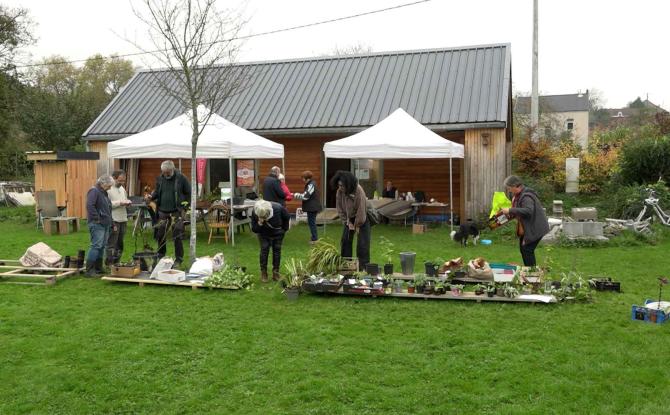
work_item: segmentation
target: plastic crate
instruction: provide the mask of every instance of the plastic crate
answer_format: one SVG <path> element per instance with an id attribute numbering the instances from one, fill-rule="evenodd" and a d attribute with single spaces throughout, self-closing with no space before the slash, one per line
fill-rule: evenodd
<path id="1" fill-rule="evenodd" d="M 590 281 L 596 290 L 601 291 L 610 291 L 621 292 L 620 282 L 612 281 L 611 278 L 594 278 L 590 280 Z"/>
<path id="2" fill-rule="evenodd" d="M 632 320 L 659 324 L 667 322 L 670 318 L 670 314 L 668 314 L 661 310 L 650 309 L 645 306 L 641 306 L 633 305 L 631 314 Z M 654 302 L 654 300 L 647 299 L 644 304 L 648 304 Z"/>
<path id="3" fill-rule="evenodd" d="M 343 280 L 335 282 L 329 281 L 322 281 L 320 282 L 307 280 L 302 283 L 302 288 L 304 291 L 318 293 L 333 292 L 337 292 L 340 288 L 342 286 Z"/>

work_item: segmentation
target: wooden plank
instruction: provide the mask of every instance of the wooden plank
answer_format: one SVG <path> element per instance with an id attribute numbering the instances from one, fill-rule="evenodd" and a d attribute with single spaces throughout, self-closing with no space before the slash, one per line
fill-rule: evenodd
<path id="1" fill-rule="evenodd" d="M 57 272 L 66 271 L 84 271 L 84 268 L 67 268 L 45 267 L 24 267 L 19 265 L 15 266 L 9 265 L 0 265 L 0 269 L 12 269 L 19 268 L 22 270 L 45 271 L 59 271 Z M 4 260 L 0 260 L 0 262 L 5 262 Z"/>
<path id="2" fill-rule="evenodd" d="M 450 292 L 440 295 L 430 295 L 414 293 L 415 294 L 405 293 L 393 293 L 381 295 L 375 295 L 372 297 L 386 297 L 401 298 L 445 300 L 475 301 L 480 302 L 498 302 L 521 303 L 535 303 L 548 304 L 540 300 L 524 298 L 512 298 L 496 296 L 492 297 L 489 297 L 485 295 L 476 295 L 470 292 L 465 292 L 458 296 L 454 295 Z M 329 292 L 329 294 L 346 295 L 365 296 L 369 297 L 373 295 L 367 295 L 355 293 L 346 293 L 342 291 L 336 292 Z M 553 298 L 549 303 L 556 303 L 557 299 Z"/>
<path id="3" fill-rule="evenodd" d="M 141 278 L 131 278 L 115 277 L 107 276 L 100 279 L 107 281 L 126 282 L 138 284 L 141 288 L 146 284 L 162 285 L 183 286 L 192 287 L 193 289 L 202 288 L 211 288 L 201 283 L 178 282 L 174 283 L 163 281 L 151 279 Z M 211 287 L 214 288 L 218 288 L 232 290 L 237 290 L 237 287 L 230 287 Z"/>

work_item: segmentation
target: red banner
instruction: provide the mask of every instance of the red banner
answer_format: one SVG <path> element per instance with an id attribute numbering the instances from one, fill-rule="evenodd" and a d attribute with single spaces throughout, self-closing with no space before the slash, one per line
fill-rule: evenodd
<path id="1" fill-rule="evenodd" d="M 236 169 L 237 175 L 236 186 L 253 187 L 255 179 L 254 170 L 254 160 L 236 160 L 237 164 Z"/>
<path id="2" fill-rule="evenodd" d="M 205 176 L 206 164 L 207 160 L 205 159 L 197 159 L 196 162 L 196 166 L 197 170 L 196 171 L 197 183 L 200 184 L 204 184 L 205 180 Z"/>

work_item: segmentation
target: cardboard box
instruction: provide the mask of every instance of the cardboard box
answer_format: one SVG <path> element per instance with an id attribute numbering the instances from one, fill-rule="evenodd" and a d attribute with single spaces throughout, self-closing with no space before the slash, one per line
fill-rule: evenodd
<path id="1" fill-rule="evenodd" d="M 413 224 L 412 229 L 413 234 L 422 234 L 426 232 L 427 231 L 427 227 L 426 224 Z"/>
<path id="2" fill-rule="evenodd" d="M 125 278 L 133 278 L 140 273 L 140 269 L 139 265 L 130 266 L 112 265 L 111 270 L 111 275 L 113 276 Z"/>

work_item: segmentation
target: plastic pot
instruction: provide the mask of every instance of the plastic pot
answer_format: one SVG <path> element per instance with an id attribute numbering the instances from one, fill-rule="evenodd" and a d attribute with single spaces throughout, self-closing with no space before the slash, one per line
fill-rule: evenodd
<path id="1" fill-rule="evenodd" d="M 375 263 L 369 263 L 365 265 L 366 270 L 366 274 L 367 273 L 372 276 L 375 276 L 379 275 L 379 265 Z"/>
<path id="2" fill-rule="evenodd" d="M 398 255 L 400 255 L 400 260 L 402 272 L 403 275 L 413 275 L 414 271 L 414 266 L 415 262 L 416 254 L 415 252 L 402 252 Z"/>
<path id="3" fill-rule="evenodd" d="M 430 262 L 426 262 L 424 263 L 425 269 L 425 273 L 429 276 L 435 276 L 436 274 L 436 266 L 434 263 Z"/>
<path id="4" fill-rule="evenodd" d="M 393 273 L 393 264 L 391 263 L 384 265 L 384 274 L 387 275 L 392 275 Z"/>

